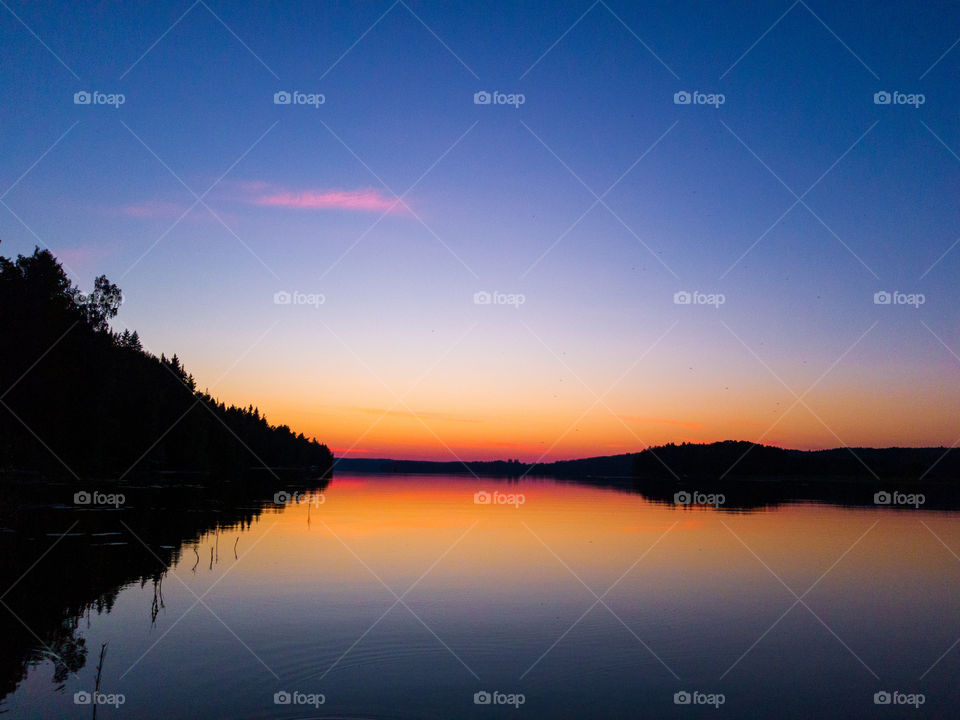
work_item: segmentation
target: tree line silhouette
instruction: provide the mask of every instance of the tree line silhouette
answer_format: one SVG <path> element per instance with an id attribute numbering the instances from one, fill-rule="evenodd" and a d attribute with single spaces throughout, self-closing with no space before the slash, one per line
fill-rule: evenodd
<path id="1" fill-rule="evenodd" d="M 649 448 L 634 456 L 633 473 L 637 479 L 671 479 L 682 478 L 712 480 L 727 478 L 783 479 L 796 478 L 825 481 L 894 479 L 908 481 L 956 481 L 960 476 L 960 449 L 939 447 L 921 448 L 838 448 L 810 451 L 787 449 L 731 440 L 707 444 L 681 443 Z"/>
<path id="2" fill-rule="evenodd" d="M 0 405 L 0 471 L 37 471 L 48 477 L 114 477 L 163 471 L 198 471 L 225 476 L 262 466 L 314 468 L 318 475 L 331 472 L 333 456 L 326 446 L 282 426 L 271 426 L 255 407 L 229 406 L 196 387 L 196 383 L 177 357 L 156 356 L 144 349 L 136 331 L 112 332 L 108 322 L 117 315 L 122 299 L 121 290 L 104 276 L 96 278 L 92 293 L 84 294 L 72 284 L 53 254 L 37 248 L 32 255 L 11 259 L 0 257 Z"/>
<path id="3" fill-rule="evenodd" d="M 886 479 L 938 482 L 960 480 L 960 449 L 939 447 L 921 448 L 842 448 L 808 451 L 767 446 L 745 441 L 728 440 L 714 443 L 673 443 L 648 448 L 640 452 L 538 463 L 514 461 L 417 461 L 341 458 L 335 462 L 338 470 L 381 473 L 470 473 L 511 477 L 536 476 L 619 479 L 640 482 L 699 480 L 709 482 L 743 480 L 783 481 L 793 479 L 822 483 Z"/>

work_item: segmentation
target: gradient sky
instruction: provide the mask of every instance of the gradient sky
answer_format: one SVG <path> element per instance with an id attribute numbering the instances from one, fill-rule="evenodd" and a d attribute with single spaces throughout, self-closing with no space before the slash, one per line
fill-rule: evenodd
<path id="1" fill-rule="evenodd" d="M 552 459 L 633 451 L 659 442 L 746 439 L 793 447 L 953 445 L 960 434 L 960 259 L 958 41 L 956 5 L 885 3 L 592 3 L 285 3 L 280 7 L 189 0 L 136 5 L 102 2 L 60 7 L 13 1 L 0 7 L 0 130 L 0 253 L 10 256 L 50 246 L 83 290 L 102 272 L 123 288 L 125 301 L 114 327 L 138 329 L 147 349 L 179 355 L 202 387 L 228 402 L 256 405 L 271 418 L 356 457 Z M 923 293 L 922 306 L 874 304 L 875 292 Z M 678 91 L 724 94 L 723 106 L 674 104 Z M 78 91 L 124 94 L 122 106 L 74 104 Z M 474 104 L 478 91 L 524 94 L 522 106 Z M 924 94 L 922 106 L 874 104 L 879 91 Z M 722 306 L 674 304 L 679 291 L 724 294 Z M 278 91 L 324 94 L 320 106 L 274 104 Z M 474 304 L 480 291 L 523 295 L 523 305 Z M 275 304 L 275 292 L 323 295 L 323 305 Z"/>

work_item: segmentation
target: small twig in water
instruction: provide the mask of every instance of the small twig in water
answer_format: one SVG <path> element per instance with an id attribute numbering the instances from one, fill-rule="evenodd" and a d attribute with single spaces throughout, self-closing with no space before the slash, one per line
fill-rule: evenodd
<path id="1" fill-rule="evenodd" d="M 97 703 L 96 698 L 99 694 L 102 670 L 106 651 L 107 643 L 102 643 L 97 669 L 97 673 L 95 683 L 94 697 L 92 715 L 93 719 L 96 720 L 96 715 Z"/>

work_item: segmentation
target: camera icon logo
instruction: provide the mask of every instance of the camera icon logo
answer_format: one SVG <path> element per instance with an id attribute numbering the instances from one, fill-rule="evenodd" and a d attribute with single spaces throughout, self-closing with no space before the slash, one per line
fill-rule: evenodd
<path id="1" fill-rule="evenodd" d="M 88 705 L 92 703 L 92 696 L 90 692 L 86 691 L 79 691 L 74 693 L 73 700 L 75 704 L 80 705 Z"/>
<path id="2" fill-rule="evenodd" d="M 675 504 L 681 504 L 686 505 L 692 503 L 692 497 L 690 493 L 686 491 L 680 491 L 674 494 L 674 500 Z"/>
<path id="3" fill-rule="evenodd" d="M 491 94 L 486 91 L 479 91 L 474 93 L 473 98 L 474 104 L 479 105 L 487 105 L 491 104 Z"/>
<path id="4" fill-rule="evenodd" d="M 674 104 L 681 105 L 687 105 L 691 103 L 691 94 L 686 91 L 679 91 L 674 94 L 673 98 Z"/>
<path id="5" fill-rule="evenodd" d="M 286 291 L 279 291 L 274 294 L 273 299 L 274 304 L 281 305 L 287 305 L 291 303 L 292 297 L 290 293 Z"/>
<path id="6" fill-rule="evenodd" d="M 274 494 L 274 500 L 275 504 L 280 505 L 284 505 L 290 503 L 294 497 L 289 492 L 285 491 L 279 491 Z"/>
<path id="7" fill-rule="evenodd" d="M 474 294 L 473 298 L 474 304 L 481 305 L 487 305 L 492 303 L 492 297 L 490 293 L 486 291 L 479 291 Z"/>
<path id="8" fill-rule="evenodd" d="M 492 501 L 492 497 L 490 493 L 486 491 L 479 491 L 474 494 L 474 503 L 481 505 L 489 505 Z"/>
<path id="9" fill-rule="evenodd" d="M 480 691 L 474 694 L 474 704 L 479 705 L 489 705 L 492 701 L 492 697 L 490 693 L 486 691 Z"/>
<path id="10" fill-rule="evenodd" d="M 86 91 L 79 91 L 74 93 L 73 98 L 74 104 L 81 105 L 87 105 L 91 104 L 92 97 L 90 93 Z"/>
<path id="11" fill-rule="evenodd" d="M 279 105 L 287 105 L 291 104 L 291 94 L 286 91 L 279 91 L 274 93 L 273 100 L 274 104 Z"/>
<path id="12" fill-rule="evenodd" d="M 674 704 L 681 705 L 687 705 L 691 704 L 692 698 L 691 694 L 687 691 L 680 691 L 673 694 Z"/>
<path id="13" fill-rule="evenodd" d="M 874 304 L 881 305 L 887 305 L 891 304 L 892 300 L 892 294 L 886 291 L 880 291 L 875 293 L 874 294 Z"/>
<path id="14" fill-rule="evenodd" d="M 875 95 L 873 97 L 875 105 L 887 105 L 891 103 L 891 94 L 886 91 L 880 91 L 873 94 Z"/>
<path id="15" fill-rule="evenodd" d="M 74 494 L 74 503 L 80 505 L 89 505 L 92 501 L 92 497 L 90 493 L 86 491 L 80 491 Z"/>
<path id="16" fill-rule="evenodd" d="M 887 691 L 879 691 L 874 694 L 873 699 L 875 704 L 880 705 L 886 705 L 891 704 L 892 698 L 891 694 Z"/>
<path id="17" fill-rule="evenodd" d="M 691 304 L 692 298 L 691 293 L 684 291 L 681 291 L 674 293 L 673 300 L 674 304 L 682 305 L 686 305 Z"/>
<path id="18" fill-rule="evenodd" d="M 286 691 L 279 691 L 274 694 L 274 703 L 280 705 L 289 705 L 292 701 L 292 697 L 290 693 Z"/>
<path id="19" fill-rule="evenodd" d="M 886 491 L 880 491 L 874 494 L 874 503 L 878 505 L 889 505 L 892 501 L 892 497 L 890 493 Z"/>

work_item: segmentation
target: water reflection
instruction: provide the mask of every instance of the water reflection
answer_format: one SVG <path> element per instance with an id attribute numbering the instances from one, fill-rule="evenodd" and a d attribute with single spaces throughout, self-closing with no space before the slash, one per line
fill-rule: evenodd
<path id="1" fill-rule="evenodd" d="M 522 712 L 534 717 L 633 716 L 830 717 L 874 717 L 876 692 L 926 693 L 919 714 L 942 715 L 960 701 L 955 682 L 960 656 L 947 651 L 960 633 L 954 598 L 960 594 L 960 534 L 954 513 L 938 511 L 932 499 L 918 509 L 873 506 L 873 488 L 840 490 L 831 506 L 808 494 L 727 486 L 720 506 L 676 504 L 675 493 L 699 489 L 596 482 L 512 481 L 493 478 L 342 475 L 321 491 L 290 487 L 284 505 L 276 505 L 273 485 L 255 492 L 144 488 L 119 509 L 77 509 L 53 489 L 23 488 L 17 512 L 5 501 L 2 563 L 7 594 L 2 618 L 5 707 L 18 717 L 90 717 L 90 708 L 73 704 L 74 692 L 94 690 L 98 650 L 108 641 L 102 690 L 126 696 L 117 717 L 486 717 L 515 707 L 493 708 L 499 697 L 523 696 Z M 476 502 L 480 494 L 523 495 L 523 503 Z M 725 701 L 718 709 L 695 700 L 720 694 Z M 676 693 L 690 693 L 690 706 L 674 704 Z"/>
<path id="2" fill-rule="evenodd" d="M 102 487 L 89 493 L 92 501 L 89 505 L 77 504 L 76 491 L 72 486 L 31 482 L 5 482 L 0 507 L 0 584 L 5 611 L 0 614 L 0 633 L 4 646 L 0 656 L 0 698 L 12 692 L 34 666 L 47 662 L 53 665 L 52 683 L 59 689 L 87 663 L 87 640 L 77 632 L 90 627 L 92 616 L 110 613 L 122 588 L 132 585 L 153 587 L 149 618 L 153 625 L 164 606 L 163 583 L 168 567 L 180 563 L 187 554 L 195 559 L 191 571 L 198 572 L 201 545 L 211 533 L 208 572 L 220 561 L 220 537 L 223 532 L 248 530 L 265 506 L 274 507 L 273 492 L 277 484 L 261 478 L 212 486 L 180 483 L 176 477 L 168 483 L 148 486 L 125 485 L 121 488 Z M 236 560 L 240 534 L 236 536 L 230 553 Z M 310 482 L 322 489 L 326 480 Z M 118 507 L 114 495 L 124 496 Z"/>
<path id="3" fill-rule="evenodd" d="M 950 482 L 914 482 L 843 480 L 828 482 L 794 479 L 731 480 L 699 484 L 688 481 L 675 481 L 637 480 L 633 478 L 591 478 L 563 481 L 608 488 L 640 495 L 654 502 L 675 505 L 711 505 L 718 509 L 736 512 L 769 509 L 791 503 L 810 502 L 851 508 L 884 506 L 893 509 L 960 510 L 960 486 Z"/>

